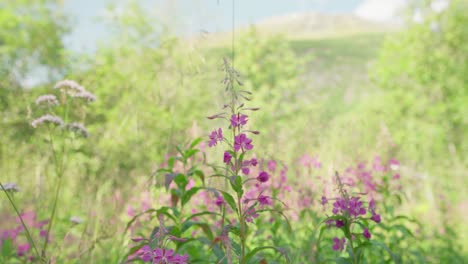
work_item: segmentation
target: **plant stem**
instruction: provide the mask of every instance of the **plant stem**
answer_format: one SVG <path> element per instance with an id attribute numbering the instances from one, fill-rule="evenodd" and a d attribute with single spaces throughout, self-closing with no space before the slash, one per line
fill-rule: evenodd
<path id="1" fill-rule="evenodd" d="M 32 245 L 36 255 L 40 260 L 40 255 L 30 233 L 28 228 L 25 223 L 21 215 L 12 198 L 8 192 L 4 187 L 2 183 L 0 183 L 0 187 L 1 187 L 3 191 L 6 195 L 10 203 L 11 204 L 20 220 L 23 227 L 25 229 L 27 238 L 29 243 Z"/>

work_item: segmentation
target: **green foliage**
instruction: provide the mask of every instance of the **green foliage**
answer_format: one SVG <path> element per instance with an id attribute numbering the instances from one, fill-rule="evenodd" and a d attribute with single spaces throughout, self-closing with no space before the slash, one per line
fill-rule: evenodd
<path id="1" fill-rule="evenodd" d="M 418 161 L 427 161 L 444 157 L 451 157 L 451 159 L 465 159 L 468 145 L 465 139 L 468 122 L 466 114 L 468 110 L 467 102 L 468 98 L 468 48 L 466 44 L 468 40 L 468 2 L 463 0 L 450 1 L 450 6 L 440 13 L 432 11 L 428 6 L 421 9 L 425 17 L 424 22 L 412 24 L 408 30 L 396 34 L 387 40 L 380 55 L 379 61 L 374 73 L 378 85 L 387 90 L 385 97 L 386 104 L 382 110 L 393 128 L 398 125 L 398 129 L 393 129 L 396 143 L 406 149 L 406 153 L 411 152 L 410 156 Z"/>

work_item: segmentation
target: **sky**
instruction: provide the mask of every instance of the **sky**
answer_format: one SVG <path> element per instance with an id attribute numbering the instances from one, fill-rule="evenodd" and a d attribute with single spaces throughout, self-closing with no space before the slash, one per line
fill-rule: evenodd
<path id="1" fill-rule="evenodd" d="M 390 21 L 395 18 L 396 11 L 405 4 L 405 0 L 234 0 L 234 27 L 246 26 L 270 17 L 304 12 L 339 13 L 353 13 L 363 18 L 375 21 Z M 228 31 L 233 27 L 232 14 L 233 9 L 232 0 L 134 0 L 157 17 L 165 21 L 172 20 L 177 21 L 179 34 L 185 35 L 190 34 L 196 34 L 202 31 L 212 32 L 223 31 Z M 123 12 L 129 0 L 64 0 L 65 11 L 72 16 L 73 31 L 66 39 L 66 45 L 71 49 L 78 52 L 93 52 L 100 41 L 105 41 L 109 30 L 103 22 L 112 14 L 106 8 L 112 3 L 115 7 L 114 15 Z"/>

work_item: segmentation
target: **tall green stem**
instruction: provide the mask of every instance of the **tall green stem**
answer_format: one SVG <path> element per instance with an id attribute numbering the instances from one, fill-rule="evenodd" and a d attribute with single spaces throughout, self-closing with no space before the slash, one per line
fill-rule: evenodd
<path id="1" fill-rule="evenodd" d="M 7 197 L 9 201 L 13 208 L 14 208 L 15 212 L 19 218 L 22 225 L 25 230 L 28 241 L 32 246 L 38 259 L 40 259 L 40 255 L 30 233 L 28 228 L 25 223 L 21 215 L 12 198 L 8 192 L 4 187 L 2 183 L 0 183 L 0 186 Z"/>

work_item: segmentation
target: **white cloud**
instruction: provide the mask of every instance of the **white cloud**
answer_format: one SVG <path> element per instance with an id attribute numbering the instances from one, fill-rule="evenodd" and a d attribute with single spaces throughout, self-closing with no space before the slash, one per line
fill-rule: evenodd
<path id="1" fill-rule="evenodd" d="M 369 20 L 383 22 L 393 21 L 396 19 L 397 11 L 401 8 L 406 4 L 406 0 L 365 0 L 355 9 L 354 13 L 358 16 Z"/>

